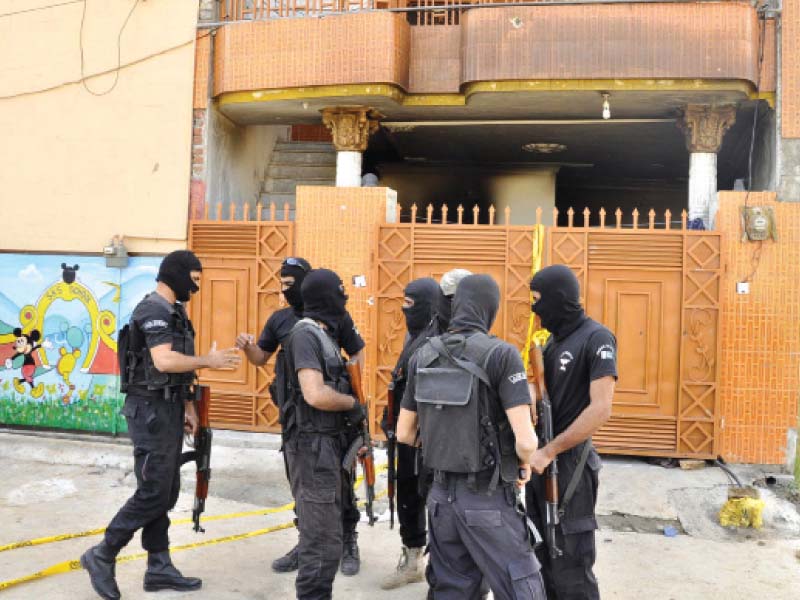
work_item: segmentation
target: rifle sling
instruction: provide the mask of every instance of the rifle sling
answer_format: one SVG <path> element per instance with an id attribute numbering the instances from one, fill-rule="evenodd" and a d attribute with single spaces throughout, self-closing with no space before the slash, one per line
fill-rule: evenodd
<path id="1" fill-rule="evenodd" d="M 562 501 L 559 507 L 559 517 L 563 517 L 567 506 L 573 497 L 576 490 L 587 461 L 589 453 L 592 447 L 589 439 L 583 442 L 583 447 L 579 461 L 575 470 L 570 480 Z"/>

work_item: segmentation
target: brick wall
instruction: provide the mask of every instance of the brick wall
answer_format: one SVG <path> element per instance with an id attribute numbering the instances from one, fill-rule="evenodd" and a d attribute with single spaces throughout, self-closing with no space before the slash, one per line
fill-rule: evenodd
<path id="1" fill-rule="evenodd" d="M 195 108 L 193 112 L 192 151 L 189 208 L 189 219 L 198 219 L 203 217 L 205 207 L 206 185 L 206 150 L 207 128 L 207 110 L 203 108 Z"/>
<path id="2" fill-rule="evenodd" d="M 800 138 L 800 0 L 783 0 L 782 18 L 781 63 L 781 81 L 782 85 L 781 100 L 782 136 L 786 138 Z"/>
<path id="3" fill-rule="evenodd" d="M 736 462 L 782 464 L 786 462 L 787 429 L 797 427 L 800 386 L 800 203 L 775 202 L 775 193 L 750 193 L 748 205 L 772 206 L 777 219 L 779 242 L 742 242 L 739 211 L 747 193 L 721 192 L 717 228 L 724 232 L 723 256 L 727 269 L 723 277 L 721 328 L 722 332 L 719 406 L 722 419 L 720 450 L 725 459 Z M 736 283 L 751 276 L 749 295 L 736 295 Z"/>

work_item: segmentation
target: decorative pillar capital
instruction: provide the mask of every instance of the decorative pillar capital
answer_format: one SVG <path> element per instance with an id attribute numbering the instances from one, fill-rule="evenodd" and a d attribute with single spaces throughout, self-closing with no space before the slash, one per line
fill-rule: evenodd
<path id="1" fill-rule="evenodd" d="M 701 105 L 687 105 L 680 120 L 677 124 L 685 134 L 687 147 L 690 153 L 717 153 L 720 148 L 724 134 L 736 121 L 736 106 L 732 105 L 719 106 Z"/>
<path id="2" fill-rule="evenodd" d="M 341 106 L 326 108 L 321 111 L 323 124 L 331 131 L 335 149 L 340 152 L 365 152 L 367 148 L 369 137 L 378 127 L 378 121 L 384 116 L 370 107 L 358 106 Z"/>

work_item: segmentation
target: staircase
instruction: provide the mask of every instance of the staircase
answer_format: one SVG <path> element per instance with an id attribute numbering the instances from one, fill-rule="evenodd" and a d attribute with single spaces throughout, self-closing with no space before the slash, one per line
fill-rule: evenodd
<path id="1" fill-rule="evenodd" d="M 283 218 L 283 205 L 288 202 L 290 221 L 295 219 L 296 193 L 296 186 L 303 185 L 335 186 L 336 166 L 336 153 L 332 144 L 324 142 L 277 142 L 275 146 L 265 179 L 262 184 L 260 200 L 265 209 L 272 202 L 276 204 L 278 220 Z"/>

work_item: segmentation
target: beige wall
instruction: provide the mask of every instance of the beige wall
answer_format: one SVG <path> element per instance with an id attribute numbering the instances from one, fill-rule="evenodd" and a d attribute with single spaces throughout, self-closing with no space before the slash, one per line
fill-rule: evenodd
<path id="1" fill-rule="evenodd" d="M 207 200 L 212 216 L 218 203 L 222 202 L 224 214 L 228 214 L 229 206 L 231 202 L 240 207 L 246 202 L 253 208 L 258 200 L 262 184 L 265 178 L 276 141 L 289 139 L 289 126 L 237 126 L 212 106 L 209 110 L 208 154 L 207 169 Z M 237 209 L 237 216 L 241 210 Z"/>
<path id="2" fill-rule="evenodd" d="M 488 182 L 490 197 L 497 211 L 497 222 L 502 224 L 517 225 L 523 225 L 536 223 L 536 209 L 542 207 L 541 221 L 543 225 L 553 225 L 553 209 L 555 205 L 555 186 L 557 169 L 544 169 L 535 171 L 498 174 L 492 177 Z M 505 217 L 505 211 L 508 206 L 510 210 L 510 218 L 507 224 Z"/>
<path id="3" fill-rule="evenodd" d="M 78 3 L 0 18 L 0 171 L 0 213 L 7 234 L 0 236 L 0 250 L 21 250 L 99 252 L 114 234 L 129 236 L 124 240 L 130 251 L 161 252 L 185 245 L 189 187 L 196 1 L 138 1 L 121 38 L 121 67 L 115 89 L 104 95 L 94 96 L 82 86 L 79 37 L 83 5 Z M 87 2 L 83 36 L 85 75 L 113 71 L 86 83 L 95 92 L 103 93 L 114 85 L 117 58 L 117 36 L 134 1 Z M 52 4 L 45 0 L 0 0 L 0 14 Z"/>
<path id="4" fill-rule="evenodd" d="M 419 215 L 424 215 L 427 205 L 431 203 L 436 207 L 433 218 L 440 219 L 439 207 L 444 203 L 448 205 L 450 222 L 455 219 L 457 206 L 461 204 L 465 208 L 464 222 L 471 222 L 473 205 L 478 204 L 484 222 L 490 205 L 495 205 L 497 223 L 505 224 L 504 210 L 507 206 L 511 208 L 511 224 L 532 224 L 536 222 L 535 211 L 537 206 L 543 206 L 542 223 L 552 224 L 552 210 L 555 205 L 556 170 L 551 168 L 538 170 L 511 171 L 488 167 L 438 166 L 407 165 L 400 163 L 385 163 L 378 166 L 380 183 L 397 191 L 397 198 L 404 211 L 404 219 L 408 219 L 408 212 L 412 204 L 417 203 Z"/>

